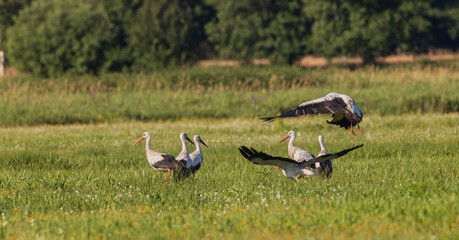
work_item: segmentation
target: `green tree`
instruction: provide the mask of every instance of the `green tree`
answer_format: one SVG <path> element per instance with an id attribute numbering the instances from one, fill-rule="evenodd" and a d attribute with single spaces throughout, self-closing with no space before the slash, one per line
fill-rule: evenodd
<path id="1" fill-rule="evenodd" d="M 152 70 L 169 66 L 180 65 L 197 60 L 200 54 L 199 51 L 201 42 L 205 40 L 203 25 L 208 14 L 211 14 L 206 5 L 200 1 L 184 0 L 156 0 L 154 1 L 143 1 L 142 5 L 136 10 L 126 29 L 128 37 L 128 43 L 134 60 L 133 64 L 133 68 L 137 70 Z"/>
<path id="2" fill-rule="evenodd" d="M 0 49 L 2 49 L 3 48 L 2 43 L 5 42 L 6 38 L 6 30 L 9 26 L 13 25 L 13 17 L 15 17 L 21 9 L 29 5 L 32 0 L 0 0 Z"/>
<path id="3" fill-rule="evenodd" d="M 112 24 L 111 30 L 113 37 L 110 42 L 107 42 L 104 46 L 104 53 L 105 57 L 103 65 L 103 69 L 110 71 L 118 71 L 129 70 L 133 63 L 134 59 L 129 48 L 128 38 L 128 34 L 127 30 L 131 21 L 132 17 L 137 9 L 142 6 L 142 0 L 103 0 L 104 7 L 109 19 Z"/>
<path id="4" fill-rule="evenodd" d="M 29 7 L 22 10 L 15 20 L 15 24 L 7 30 L 6 50 L 13 66 L 20 70 L 42 76 L 58 76 L 64 74 L 72 74 L 95 73 L 102 70 L 105 58 L 104 45 L 112 41 L 113 35 L 111 31 L 113 27 L 104 9 L 103 5 L 90 0 L 46 0 L 33 2 Z"/>
<path id="5" fill-rule="evenodd" d="M 398 48 L 405 51 L 424 52 L 433 47 L 439 47 L 457 49 L 457 39 L 459 27 L 459 14 L 457 1 L 407 0 L 398 1 L 394 0 L 381 1 L 383 0 L 350 1 L 344 0 L 324 0 L 320 1 L 304 0 L 305 5 L 304 12 L 313 23 L 310 49 L 320 55 L 330 58 L 337 55 L 356 56 L 361 56 L 365 63 L 374 62 L 376 56 L 384 56 L 394 52 Z"/>
<path id="6" fill-rule="evenodd" d="M 365 62 L 373 62 L 375 56 L 389 54 L 396 46 L 397 40 L 392 38 L 394 34 L 394 22 L 389 0 L 381 4 L 377 1 L 362 1 L 326 0 L 320 1 L 304 0 L 306 6 L 304 12 L 313 22 L 311 43 L 310 47 L 318 54 L 330 58 L 337 55 L 344 55 L 348 56 L 357 55 L 362 57 Z"/>
<path id="7" fill-rule="evenodd" d="M 421 1 L 405 0 L 398 6 L 396 15 L 397 23 L 401 28 L 400 46 L 402 50 L 413 52 L 425 52 L 432 48 L 437 48 L 457 50 L 459 46 L 459 0 L 425 0 Z"/>
<path id="8" fill-rule="evenodd" d="M 304 54 L 305 46 L 309 30 L 309 24 L 306 18 L 301 15 L 303 6 L 300 0 L 279 1 L 263 0 L 257 0 L 241 1 L 229 0 L 214 3 L 217 10 L 217 17 L 205 27 L 208 35 L 209 41 L 213 43 L 220 57 L 225 58 L 232 58 L 248 61 L 253 58 L 264 57 L 268 57 L 275 63 L 285 64 L 286 63 L 292 63 L 297 59 Z"/>

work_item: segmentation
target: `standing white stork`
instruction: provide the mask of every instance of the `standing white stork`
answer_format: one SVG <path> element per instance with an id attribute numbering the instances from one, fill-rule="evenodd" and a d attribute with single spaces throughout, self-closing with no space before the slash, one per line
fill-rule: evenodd
<path id="1" fill-rule="evenodd" d="M 337 125 L 346 129 L 350 127 L 350 131 L 352 135 L 356 136 L 353 130 L 353 126 L 358 125 L 359 132 L 364 133 L 360 128 L 359 123 L 362 121 L 363 115 L 359 108 L 355 104 L 355 100 L 348 96 L 343 94 L 334 93 L 330 93 L 323 97 L 302 103 L 296 107 L 278 116 L 262 118 L 261 119 L 268 122 L 274 121 L 277 118 L 284 118 L 288 117 L 301 116 L 301 118 L 308 114 L 332 114 L 332 120 L 326 123 L 331 124 Z"/>
<path id="2" fill-rule="evenodd" d="M 186 133 L 182 133 L 180 134 L 180 138 L 182 145 L 182 150 L 176 158 L 176 162 L 177 161 L 181 162 L 188 170 L 191 167 L 192 161 L 188 152 L 187 147 L 186 140 L 187 140 L 194 145 L 194 143 L 189 138 Z"/>
<path id="3" fill-rule="evenodd" d="M 296 138 L 296 132 L 294 131 L 289 131 L 287 135 L 278 142 L 280 143 L 287 139 L 288 138 L 290 138 L 288 145 L 288 157 L 291 159 L 300 163 L 308 160 L 314 158 L 314 156 L 310 153 L 305 150 L 294 145 L 294 142 Z M 276 171 L 280 168 L 279 167 L 274 170 Z"/>
<path id="4" fill-rule="evenodd" d="M 179 171 L 177 172 L 182 172 L 185 168 L 184 164 L 180 162 L 175 160 L 175 158 L 171 155 L 157 152 L 152 150 L 150 147 L 151 134 L 149 132 L 145 132 L 133 145 L 135 145 L 146 138 L 146 155 L 150 166 L 156 170 L 164 172 L 165 178 L 165 184 L 167 183 L 167 179 L 169 175 L 171 170 L 174 172 Z"/>
<path id="5" fill-rule="evenodd" d="M 193 139 L 196 146 L 196 150 L 190 154 L 190 158 L 192 159 L 191 167 L 191 171 L 193 174 L 194 175 L 196 171 L 198 171 L 200 168 L 203 161 L 203 156 L 200 144 L 201 142 L 204 146 L 208 147 L 206 143 L 203 141 L 199 135 L 195 135 Z"/>
<path id="6" fill-rule="evenodd" d="M 239 149 L 240 153 L 248 160 L 255 164 L 262 165 L 273 165 L 281 168 L 285 176 L 289 178 L 294 179 L 299 182 L 298 178 L 306 176 L 314 175 L 314 172 L 309 169 L 309 166 L 317 162 L 322 162 L 338 158 L 346 154 L 351 151 L 361 147 L 364 145 L 359 145 L 352 148 L 347 149 L 334 154 L 328 154 L 306 160 L 300 163 L 294 160 L 288 158 L 278 157 L 272 156 L 262 152 L 259 152 L 253 148 L 249 148 L 245 146 L 241 146 Z"/>
<path id="7" fill-rule="evenodd" d="M 322 175 L 326 177 L 330 177 L 333 171 L 332 160 L 327 160 L 323 162 L 316 162 L 315 164 L 315 168 L 317 175 Z M 319 143 L 321 148 L 321 150 L 317 156 L 319 157 L 325 155 L 329 154 L 326 148 L 323 140 L 323 136 L 320 135 L 318 138 Z"/>

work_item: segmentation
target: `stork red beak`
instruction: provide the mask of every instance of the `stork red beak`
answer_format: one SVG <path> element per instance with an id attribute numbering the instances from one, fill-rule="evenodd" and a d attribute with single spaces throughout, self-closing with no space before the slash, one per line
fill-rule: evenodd
<path id="1" fill-rule="evenodd" d="M 204 145 L 204 146 L 209 147 L 207 145 L 204 141 L 200 140 L 198 141 Z"/>
<path id="2" fill-rule="evenodd" d="M 283 139 L 281 139 L 279 143 L 283 142 L 285 140 L 289 137 L 288 133 Z"/>
<path id="3" fill-rule="evenodd" d="M 142 137 L 138 139 L 133 145 L 135 145 L 144 139 L 143 137 Z"/>
<path id="4" fill-rule="evenodd" d="M 193 141 L 187 136 L 186 139 L 187 140 L 194 145 L 195 145 Z"/>

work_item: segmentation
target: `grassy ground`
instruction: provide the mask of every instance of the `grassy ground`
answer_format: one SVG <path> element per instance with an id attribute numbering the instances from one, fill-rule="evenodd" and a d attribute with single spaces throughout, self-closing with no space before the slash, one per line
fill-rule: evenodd
<path id="1" fill-rule="evenodd" d="M 305 69 L 298 67 L 282 67 L 260 66 L 229 68 L 207 68 L 199 67 L 162 71 L 146 75 L 112 74 L 96 77 L 90 76 L 73 78 L 51 79 L 35 79 L 25 76 L 20 76 L 13 78 L 0 78 L 0 126 L 4 127 L 49 124 L 102 123 L 118 123 L 126 121 L 177 120 L 185 118 L 201 119 L 210 118 L 226 119 L 231 117 L 248 118 L 267 116 L 284 111 L 308 99 L 314 99 L 333 91 L 350 95 L 357 100 L 358 105 L 367 114 L 387 115 L 413 113 L 446 113 L 459 111 L 459 61 L 448 61 L 429 64 L 421 62 L 396 66 L 340 67 Z"/>
<path id="2" fill-rule="evenodd" d="M 255 119 L 193 119 L 174 121 L 150 121 L 60 126 L 13 127 L 0 129 L 0 188 L 0 238 L 13 239 L 45 238 L 82 239 L 112 239 L 116 238 L 151 239 L 189 238 L 262 239 L 348 238 L 359 239 L 453 239 L 459 238 L 458 187 L 459 129 L 457 113 L 443 114 L 375 115 L 366 115 L 361 126 L 366 133 L 353 138 L 348 131 L 324 124 L 325 117 L 284 120 L 269 124 Z M 300 183 L 287 179 L 279 172 L 273 173 L 274 167 L 257 166 L 244 159 L 237 151 L 238 146 L 247 145 L 274 155 L 286 156 L 287 145 L 277 143 L 290 129 L 299 132 L 296 144 L 316 154 L 320 151 L 317 135 L 323 134 L 329 152 L 333 152 L 362 143 L 364 147 L 349 154 L 334 162 L 334 176 L 327 181 L 313 176 Z M 143 146 L 131 146 L 147 130 L 153 133 L 152 149 L 177 155 L 180 150 L 179 133 L 185 130 L 189 135 L 200 134 L 210 148 L 204 149 L 205 163 L 194 179 L 163 185 L 163 175 L 148 166 Z"/>

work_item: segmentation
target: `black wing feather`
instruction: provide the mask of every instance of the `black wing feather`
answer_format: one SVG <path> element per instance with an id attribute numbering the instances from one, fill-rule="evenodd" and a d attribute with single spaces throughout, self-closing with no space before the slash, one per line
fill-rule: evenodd
<path id="1" fill-rule="evenodd" d="M 332 160 L 326 160 L 328 161 L 320 162 L 320 166 L 317 168 L 315 168 L 317 175 L 326 177 L 330 177 L 333 171 Z"/>
<path id="2" fill-rule="evenodd" d="M 352 148 L 346 149 L 336 153 L 332 154 L 326 154 L 315 158 L 310 160 L 307 161 L 309 162 L 311 161 L 316 162 L 324 162 L 328 160 L 332 160 L 340 157 L 348 153 L 349 152 L 359 148 L 363 146 L 363 144 L 359 145 L 358 145 Z"/>
<path id="3" fill-rule="evenodd" d="M 306 102 L 278 116 L 261 118 L 264 122 L 272 122 L 277 118 L 296 117 L 294 116 L 313 114 L 324 114 L 337 113 L 345 110 L 346 105 L 342 98 L 334 98 L 330 100 L 323 98 L 323 101 L 317 101 L 318 99 L 310 101 L 311 103 Z"/>
<path id="4" fill-rule="evenodd" d="M 247 159 L 253 163 L 255 164 L 266 165 L 272 165 L 282 167 L 289 164 L 299 165 L 299 163 L 295 161 L 288 158 L 278 157 L 269 155 L 263 152 L 259 152 L 253 148 L 249 148 L 245 146 L 241 146 L 239 149 L 240 153 Z M 259 158 L 262 161 L 258 161 Z"/>
<path id="5" fill-rule="evenodd" d="M 332 115 L 332 120 L 330 121 L 325 121 L 329 124 L 337 125 L 346 129 L 350 128 L 351 124 L 350 117 L 348 113 L 344 111 L 342 111 Z M 351 126 L 355 126 L 358 122 L 359 121 L 353 121 Z"/>
<path id="6" fill-rule="evenodd" d="M 200 168 L 201 167 L 201 163 L 197 164 L 196 166 L 190 167 L 190 169 L 193 174 L 197 172 Z"/>
<path id="7" fill-rule="evenodd" d="M 170 155 L 166 154 L 162 154 L 163 160 L 156 162 L 152 164 L 152 167 L 162 169 L 168 168 L 171 169 L 184 169 L 185 167 L 186 166 L 182 163 L 178 161 L 176 161 L 174 157 Z"/>

